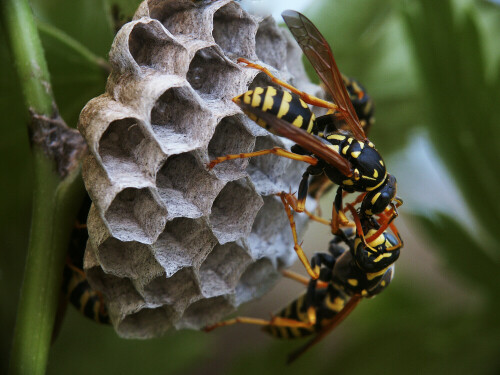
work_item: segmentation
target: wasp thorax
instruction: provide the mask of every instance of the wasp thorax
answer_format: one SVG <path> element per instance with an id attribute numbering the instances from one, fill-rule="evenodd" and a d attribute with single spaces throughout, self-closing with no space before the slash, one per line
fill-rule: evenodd
<path id="1" fill-rule="evenodd" d="M 89 239 L 86 252 L 85 265 L 90 283 L 104 294 L 113 325 L 121 336 L 142 338 L 161 335 L 171 326 L 199 328 L 219 320 L 241 304 L 265 293 L 278 277 L 277 266 L 289 266 L 294 259 L 293 238 L 281 234 L 290 229 L 281 203 L 274 193 L 296 188 L 289 181 L 299 181 L 304 167 L 298 162 L 282 158 L 278 169 L 273 158 L 262 158 L 247 172 L 248 159 L 224 163 L 209 171 L 204 165 L 215 156 L 238 152 L 250 152 L 266 143 L 287 148 L 286 141 L 269 134 L 243 115 L 231 101 L 234 96 L 249 89 L 270 84 L 257 71 L 239 66 L 235 59 L 244 57 L 265 65 L 283 80 L 293 79 L 311 93 L 311 86 L 297 60 L 298 48 L 288 35 L 271 18 L 263 20 L 245 13 L 236 2 L 229 0 L 198 2 L 181 0 L 177 1 L 144 1 L 132 20 L 118 32 L 109 55 L 112 71 L 104 94 L 90 101 L 82 111 L 79 128 L 91 149 L 83 168 L 85 184 L 93 202 L 88 219 Z M 287 66 L 293 66 L 295 77 L 288 73 Z M 304 227 L 304 220 L 298 219 L 299 228 Z"/>

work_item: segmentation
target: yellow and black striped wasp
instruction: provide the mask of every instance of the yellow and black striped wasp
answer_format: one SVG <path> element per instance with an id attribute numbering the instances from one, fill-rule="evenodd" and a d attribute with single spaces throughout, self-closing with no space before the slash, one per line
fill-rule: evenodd
<path id="1" fill-rule="evenodd" d="M 207 167 L 212 168 L 219 163 L 229 160 L 253 157 L 272 153 L 284 157 L 305 162 L 309 164 L 299 185 L 297 204 L 293 207 L 296 212 L 304 212 L 310 176 L 324 174 L 338 186 L 333 206 L 331 223 L 332 233 L 338 233 L 340 225 L 349 223 L 343 214 L 343 193 L 361 192 L 366 193 L 361 203 L 360 216 L 367 217 L 382 213 L 390 205 L 395 216 L 402 202 L 396 195 L 396 178 L 387 172 L 384 161 L 372 143 L 367 138 L 344 83 L 345 79 L 339 71 L 328 43 L 311 21 L 299 12 L 287 10 L 282 15 L 289 29 L 321 79 L 334 102 L 329 102 L 303 92 L 273 76 L 268 69 L 242 58 L 237 61 L 267 74 L 273 82 L 289 90 L 285 91 L 272 86 L 255 88 L 232 99 L 252 120 L 272 133 L 292 140 L 296 145 L 289 151 L 278 147 L 254 152 L 222 156 L 211 161 Z M 299 244 L 295 240 L 295 250 L 310 276 L 317 279 L 318 274 L 313 271 Z M 326 115 L 316 119 L 308 104 L 328 109 Z M 353 85 L 360 86 L 354 81 L 349 81 Z M 365 91 L 359 89 L 360 96 Z M 365 127 L 369 126 L 365 119 Z"/>
<path id="2" fill-rule="evenodd" d="M 289 10 L 282 13 L 287 26 L 316 71 L 334 102 L 329 102 L 303 92 L 273 76 L 266 68 L 241 58 L 237 61 L 266 73 L 274 83 L 290 91 L 286 91 L 272 86 L 255 88 L 232 99 L 251 119 L 274 134 L 285 137 L 296 143 L 290 151 L 278 147 L 254 152 L 223 156 L 213 160 L 208 165 L 209 169 L 227 160 L 272 154 L 309 163 L 299 186 L 298 198 L 286 193 L 279 194 L 287 212 L 294 237 L 295 249 L 311 280 L 286 272 L 285 274 L 307 285 L 307 292 L 270 320 L 240 317 L 221 322 L 206 328 L 207 330 L 236 323 L 245 323 L 263 325 L 267 331 L 276 336 L 290 338 L 316 334 L 311 342 L 291 356 L 292 360 L 321 339 L 341 322 L 352 311 L 362 298 L 374 296 L 387 287 L 393 276 L 393 265 L 403 244 L 393 221 L 402 202 L 396 195 L 396 179 L 387 172 L 383 159 L 364 133 L 372 123 L 372 106 L 365 103 L 363 107 L 354 108 L 353 101 L 364 99 L 364 91 L 358 83 L 343 76 L 338 69 L 329 45 L 315 26 L 303 14 Z M 325 174 L 338 187 L 329 224 L 334 235 L 329 254 L 316 254 L 310 263 L 298 242 L 291 208 L 297 212 L 305 212 L 305 202 L 309 189 L 309 177 Z M 316 119 L 307 104 L 325 108 L 329 111 L 323 116 Z M 343 205 L 344 193 L 361 193 L 352 204 Z M 345 233 L 342 228 L 351 224 L 343 212 L 350 210 L 355 224 L 355 231 L 348 229 Z M 360 203 L 359 213 L 353 206 Z M 308 214 L 319 221 L 326 221 Z M 393 235 L 388 232 L 388 228 L 392 229 Z M 346 84 L 352 86 L 347 91 Z"/>
<path id="3" fill-rule="evenodd" d="M 308 286 L 307 290 L 269 320 L 246 317 L 238 317 L 217 323 L 204 329 L 210 331 L 219 327 L 240 323 L 261 325 L 265 331 L 275 337 L 283 339 L 293 339 L 316 335 L 308 343 L 290 355 L 288 361 L 293 361 L 328 334 L 350 314 L 362 298 L 370 298 L 382 292 L 391 282 L 394 272 L 394 263 L 399 257 L 403 242 L 393 222 L 392 208 L 388 208 L 376 219 L 372 216 L 359 216 L 352 203 L 345 206 L 351 213 L 355 223 L 355 228 L 340 229 L 330 242 L 328 253 L 315 253 L 311 260 L 311 265 L 319 274 L 319 279 L 308 279 L 288 271 L 283 274 Z M 386 225 L 391 229 L 392 233 L 383 229 Z"/>
<path id="4" fill-rule="evenodd" d="M 78 310 L 86 317 L 99 323 L 106 324 L 110 323 L 109 317 L 103 296 L 100 292 L 95 290 L 90 286 L 83 268 L 84 253 L 88 238 L 87 227 L 85 223 L 91 205 L 91 201 L 87 194 L 77 216 L 77 221 L 72 232 L 68 249 L 66 262 L 63 275 L 63 282 L 62 291 L 66 299 Z"/>

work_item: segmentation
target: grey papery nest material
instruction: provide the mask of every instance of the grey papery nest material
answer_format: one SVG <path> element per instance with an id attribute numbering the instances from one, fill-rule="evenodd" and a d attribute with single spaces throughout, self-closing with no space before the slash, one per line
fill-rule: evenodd
<path id="1" fill-rule="evenodd" d="M 236 58 L 243 57 L 267 66 L 279 77 L 315 95 L 320 88 L 309 83 L 302 68 L 299 49 L 286 30 L 279 28 L 271 18 L 262 20 L 243 11 L 237 3 L 229 0 L 198 3 L 178 1 L 146 1 L 141 4 L 133 19 L 118 32 L 110 52 L 111 73 L 104 94 L 90 101 L 80 114 L 79 129 L 89 145 L 90 152 L 84 163 L 83 172 L 86 187 L 93 201 L 88 220 L 89 239 L 85 257 L 85 267 L 91 286 L 103 292 L 115 330 L 123 337 L 150 337 L 162 335 L 168 328 L 199 328 L 217 321 L 235 310 L 238 305 L 263 295 L 279 277 L 278 270 L 291 264 L 295 259 L 292 236 L 283 206 L 274 193 L 296 189 L 306 165 L 273 155 L 222 163 L 210 171 L 204 165 L 214 157 L 276 146 L 290 148 L 290 142 L 270 134 L 247 118 L 230 99 L 250 88 L 271 83 L 263 73 L 237 65 Z M 301 216 L 296 216 L 299 232 L 307 221 Z"/>

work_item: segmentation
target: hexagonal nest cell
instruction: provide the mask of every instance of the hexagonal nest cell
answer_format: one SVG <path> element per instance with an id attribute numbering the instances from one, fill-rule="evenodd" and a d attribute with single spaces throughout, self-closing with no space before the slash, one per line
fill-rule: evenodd
<path id="1" fill-rule="evenodd" d="M 153 246 L 153 250 L 155 257 L 165 270 L 167 277 L 170 277 L 184 267 L 194 267 L 198 269 L 200 265 L 216 244 L 217 240 L 210 229 L 206 219 L 203 218 L 199 219 L 177 218 L 168 222 L 164 231 Z"/>
<path id="2" fill-rule="evenodd" d="M 210 171 L 205 165 L 213 158 L 233 153 L 251 152 L 256 147 L 287 147 L 290 143 L 269 134 L 246 117 L 230 99 L 256 86 L 274 85 L 264 73 L 237 64 L 236 58 L 242 57 L 267 66 L 280 78 L 306 81 L 306 75 L 296 68 L 299 49 L 271 19 L 262 20 L 243 11 L 236 1 L 148 0 L 141 4 L 132 21 L 118 32 L 109 55 L 112 71 L 104 94 L 89 102 L 82 112 L 78 126 L 89 145 L 90 154 L 83 164 L 83 175 L 94 204 L 87 221 L 89 234 L 84 266 L 91 284 L 104 294 L 113 325 L 120 336 L 146 338 L 160 335 L 172 326 L 179 328 L 199 328 L 215 322 L 234 310 L 241 303 L 263 295 L 279 276 L 278 268 L 290 265 L 295 257 L 290 230 L 283 208 L 275 194 L 289 189 L 290 181 L 299 182 L 305 167 L 302 163 L 269 156 L 223 162 Z M 296 220 L 299 231 L 305 222 Z M 300 75 L 292 77 L 290 67 Z"/>
<path id="3" fill-rule="evenodd" d="M 213 28 L 212 35 L 215 41 L 228 56 L 236 58 L 241 57 L 253 59 L 255 52 L 255 41 L 254 36 L 257 28 L 255 22 L 249 18 L 243 16 L 244 11 L 234 2 L 231 2 L 216 11 L 213 18 Z M 252 38 L 241 39 L 239 43 L 234 43 L 234 35 L 239 34 L 251 34 Z"/>
<path id="4" fill-rule="evenodd" d="M 243 274 L 236 288 L 237 292 L 235 301 L 237 305 L 260 297 L 263 295 L 262 290 L 262 286 L 265 285 L 270 288 L 279 279 L 279 275 L 272 271 L 275 269 L 271 261 L 267 258 L 262 258 L 257 261 L 249 265 Z"/>
<path id="5" fill-rule="evenodd" d="M 234 310 L 233 304 L 225 297 L 219 296 L 200 300 L 192 304 L 185 310 L 182 318 L 176 325 L 177 328 L 182 328 L 199 329 L 216 322 L 220 320 Z"/>
<path id="6" fill-rule="evenodd" d="M 151 158 L 143 159 L 145 153 L 149 155 L 159 154 L 160 150 L 155 144 L 146 139 L 143 122 L 135 118 L 123 118 L 112 122 L 103 134 L 99 143 L 99 153 L 108 174 L 112 174 L 119 178 L 126 175 L 128 179 L 135 177 L 146 179 L 151 179 L 151 174 L 148 168 L 147 162 Z"/>
<path id="7" fill-rule="evenodd" d="M 217 126 L 214 134 L 208 146 L 208 155 L 211 160 L 221 156 L 232 154 L 251 152 L 255 144 L 255 137 L 251 135 L 243 124 L 243 115 L 236 115 L 223 118 Z M 249 159 L 244 158 L 242 159 L 237 159 L 221 163 L 215 166 L 213 171 L 219 178 L 224 179 L 224 178 L 231 179 L 238 175 L 243 173 L 249 162 Z"/>
<path id="8" fill-rule="evenodd" d="M 159 194 L 166 206 L 168 211 L 168 221 L 178 217 L 196 218 L 210 214 L 211 204 L 220 191 L 224 187 L 224 182 L 216 178 L 213 174 L 209 173 L 198 157 L 190 153 L 184 153 L 169 157 L 157 174 L 157 186 Z"/>
<path id="9" fill-rule="evenodd" d="M 175 312 L 170 306 L 161 306 L 159 307 L 147 307 L 126 316 L 117 327 L 117 332 L 125 337 L 142 338 L 151 338 L 154 331 L 157 336 L 164 334 L 170 327 L 177 314 Z"/>
<path id="10" fill-rule="evenodd" d="M 108 223 L 114 237 L 122 241 L 135 241 L 149 244 L 154 242 L 165 226 L 166 218 L 166 210 L 153 195 L 150 189 L 144 189 L 126 188 L 117 195 L 113 201 L 105 214 L 105 218 Z"/>
<path id="11" fill-rule="evenodd" d="M 275 22 L 270 15 L 260 23 L 256 36 L 256 48 L 259 59 L 277 69 L 282 69 L 286 62 L 286 57 L 287 53 L 286 49 L 287 41 L 283 34 L 285 32 L 281 29 L 276 29 L 274 26 Z M 300 61 L 296 62 L 300 64 Z"/>
<path id="12" fill-rule="evenodd" d="M 142 294 L 147 302 L 164 305 L 175 305 L 175 309 L 183 310 L 186 306 L 199 298 L 200 294 L 200 289 L 196 281 L 195 271 L 190 267 L 188 268 L 184 268 L 175 273 L 171 277 L 167 277 L 167 275 L 163 274 L 155 278 L 143 288 Z"/>
<path id="13" fill-rule="evenodd" d="M 290 224 L 283 205 L 280 199 L 276 196 L 263 196 L 264 204 L 255 219 L 249 239 L 248 244 L 249 252 L 253 259 L 259 259 L 265 257 L 271 250 L 274 250 L 274 257 L 268 257 L 274 267 L 279 268 L 285 267 L 292 262 L 296 257 L 295 252 L 290 252 L 289 249 L 293 249 L 294 245 Z M 294 219 L 298 229 L 299 237 L 304 223 L 305 215 L 299 215 L 295 214 Z"/>
<path id="14" fill-rule="evenodd" d="M 182 62 L 186 60 L 187 56 L 187 50 L 180 44 L 166 34 L 159 23 L 155 21 L 145 23 L 137 23 L 130 34 L 129 39 L 129 45 L 130 53 L 137 63 L 142 68 L 165 72 L 171 74 L 185 74 L 185 67 Z"/>
<path id="15" fill-rule="evenodd" d="M 252 158 L 247 169 L 249 174 L 254 182 L 259 193 L 267 195 L 275 191 L 297 191 L 298 186 L 301 178 L 289 173 L 291 167 L 297 164 L 289 159 L 272 154 Z M 286 148 L 284 140 L 272 135 L 257 137 L 254 151 L 269 149 L 278 146 Z M 308 167 L 303 164 L 298 164 L 298 168 L 304 171 Z"/>
<path id="16" fill-rule="evenodd" d="M 255 191 L 246 179 L 229 182 L 213 202 L 210 218 L 209 218 L 211 227 L 220 244 L 224 244 L 248 236 L 251 229 L 251 223 L 262 205 L 262 199 Z"/>
<path id="17" fill-rule="evenodd" d="M 245 249 L 233 242 L 222 245 L 217 245 L 205 260 L 200 269 L 200 277 L 202 294 L 206 297 L 214 297 L 229 294 L 236 286 L 242 273 L 246 267 L 252 260 Z"/>
<path id="18" fill-rule="evenodd" d="M 237 89 L 237 76 L 238 68 L 230 63 L 213 47 L 208 47 L 197 51 L 189 66 L 189 69 L 186 77 L 191 86 L 203 99 L 208 101 L 215 100 L 225 99 L 229 100 L 238 94 Z M 219 97 L 221 92 L 224 92 L 226 96 L 223 98 Z"/>
<path id="19" fill-rule="evenodd" d="M 196 2 L 189 0 L 177 0 L 173 1 L 167 0 L 147 0 L 147 6 L 150 17 L 161 22 L 168 31 L 177 37 L 189 37 L 192 39 L 205 39 L 207 35 L 206 31 L 207 25 L 200 21 L 201 18 L 195 19 L 203 15 L 203 11 L 197 6 Z"/>
<path id="20" fill-rule="evenodd" d="M 138 278 L 142 275 L 163 271 L 156 261 L 149 246 L 135 241 L 128 242 L 124 242 L 112 237 L 108 237 L 98 248 L 98 257 L 103 270 L 118 277 Z"/>
<path id="21" fill-rule="evenodd" d="M 164 151 L 169 154 L 175 154 L 192 150 L 197 148 L 208 140 L 212 134 L 211 120 L 208 116 L 208 111 L 200 106 L 199 102 L 195 98 L 190 88 L 186 87 L 172 87 L 165 92 L 159 97 L 151 111 L 151 125 L 159 143 Z"/>

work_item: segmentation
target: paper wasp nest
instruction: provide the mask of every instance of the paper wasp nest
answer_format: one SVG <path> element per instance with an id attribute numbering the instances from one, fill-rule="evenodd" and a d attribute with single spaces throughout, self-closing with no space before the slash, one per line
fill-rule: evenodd
<path id="1" fill-rule="evenodd" d="M 279 276 L 277 269 L 291 265 L 295 258 L 292 237 L 283 206 L 274 193 L 297 189 L 305 165 L 272 155 L 222 163 L 209 172 L 204 164 L 218 156 L 278 146 L 290 147 L 290 142 L 271 135 L 244 116 L 230 99 L 251 87 L 271 84 L 263 73 L 237 65 L 236 60 L 240 56 L 272 67 L 277 76 L 313 93 L 319 88 L 307 82 L 301 65 L 300 52 L 285 30 L 278 28 L 272 19 L 262 20 L 248 14 L 235 2 L 228 0 L 206 2 L 158 1 L 143 1 L 134 17 L 117 34 L 109 55 L 112 70 L 104 94 L 90 101 L 81 113 L 79 127 L 89 146 L 90 152 L 84 163 L 83 173 L 86 186 L 93 202 L 88 219 L 89 240 L 85 257 L 85 267 L 90 283 L 105 296 L 113 324 L 120 336 L 146 338 L 160 335 L 172 326 L 179 328 L 199 328 L 219 320 L 233 311 L 240 304 L 260 296 L 270 288 Z M 306 221 L 296 215 L 300 231 Z"/>

